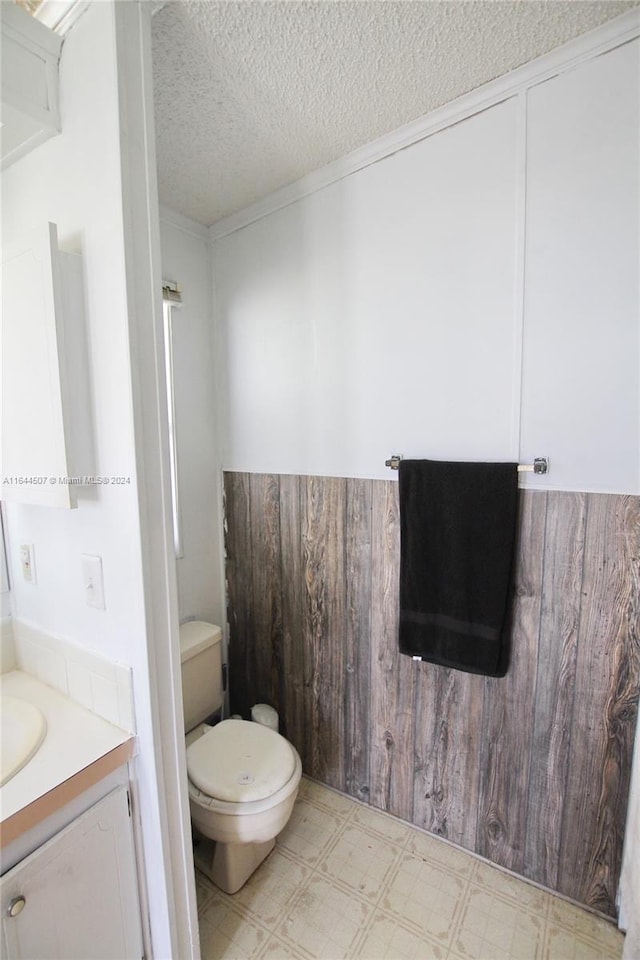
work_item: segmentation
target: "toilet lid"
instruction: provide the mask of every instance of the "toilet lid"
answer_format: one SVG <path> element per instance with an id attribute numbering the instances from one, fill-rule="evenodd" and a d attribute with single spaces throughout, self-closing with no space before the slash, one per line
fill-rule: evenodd
<path id="1" fill-rule="evenodd" d="M 295 770 L 295 759 L 291 744 L 276 732 L 257 723 L 231 719 L 220 722 L 187 748 L 187 769 L 190 780 L 202 792 L 215 799 L 231 802 L 245 802 L 265 799 L 275 793 L 288 782 Z"/>

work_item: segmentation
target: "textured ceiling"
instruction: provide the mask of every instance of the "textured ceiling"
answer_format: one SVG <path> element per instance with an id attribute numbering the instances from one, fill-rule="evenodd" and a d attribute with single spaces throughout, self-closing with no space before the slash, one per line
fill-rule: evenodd
<path id="1" fill-rule="evenodd" d="M 571 0 L 464 0 L 230 0 L 171 0 L 153 16 L 154 81 L 160 202 L 207 226 L 341 156 L 636 6 L 634 2 Z"/>

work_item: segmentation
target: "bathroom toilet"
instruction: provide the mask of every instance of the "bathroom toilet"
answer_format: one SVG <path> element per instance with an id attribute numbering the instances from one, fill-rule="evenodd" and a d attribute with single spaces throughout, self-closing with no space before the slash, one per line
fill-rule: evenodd
<path id="1" fill-rule="evenodd" d="M 275 839 L 290 818 L 300 783 L 302 768 L 298 753 L 288 741 L 272 729 L 250 721 L 231 719 L 209 726 L 203 722 L 221 709 L 223 704 L 221 634 L 220 627 L 193 620 L 180 626 L 183 701 L 187 750 L 187 767 L 191 818 L 196 834 L 195 860 L 199 868 L 227 893 L 238 891 L 275 845 Z"/>

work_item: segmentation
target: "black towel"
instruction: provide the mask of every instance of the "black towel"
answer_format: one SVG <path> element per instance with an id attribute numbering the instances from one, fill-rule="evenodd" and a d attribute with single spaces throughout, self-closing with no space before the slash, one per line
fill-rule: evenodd
<path id="1" fill-rule="evenodd" d="M 512 570 L 516 529 L 518 490 L 516 463 L 468 463 L 404 460 L 400 462 L 399 483 L 401 544 L 400 585 L 400 652 L 439 664 L 477 674 L 504 676 L 508 667 L 509 651 Z"/>

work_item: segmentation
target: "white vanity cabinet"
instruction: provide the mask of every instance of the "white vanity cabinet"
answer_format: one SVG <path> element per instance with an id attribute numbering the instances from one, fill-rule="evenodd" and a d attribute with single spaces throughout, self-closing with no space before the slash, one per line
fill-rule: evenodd
<path id="1" fill-rule="evenodd" d="M 9 960 L 55 960 L 118 960 L 129 957 L 138 960 L 143 956 L 140 914 L 132 830 L 127 789 L 121 786 L 110 793 L 5 874 L 0 880 L 3 942 L 2 956 Z"/>
<path id="2" fill-rule="evenodd" d="M 1 499 L 14 502 L 61 507 L 75 506 L 77 493 L 81 485 L 69 481 L 90 476 L 92 469 L 92 435 L 81 257 L 58 250 L 56 225 L 48 223 L 21 240 L 6 244 L 2 252 L 2 480 Z"/>

